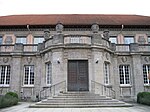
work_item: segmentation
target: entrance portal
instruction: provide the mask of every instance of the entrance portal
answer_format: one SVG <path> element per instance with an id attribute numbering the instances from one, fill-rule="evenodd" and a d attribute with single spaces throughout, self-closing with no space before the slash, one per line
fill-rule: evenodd
<path id="1" fill-rule="evenodd" d="M 87 91 L 89 90 L 88 81 L 88 61 L 86 60 L 69 60 L 68 63 L 68 91 Z"/>

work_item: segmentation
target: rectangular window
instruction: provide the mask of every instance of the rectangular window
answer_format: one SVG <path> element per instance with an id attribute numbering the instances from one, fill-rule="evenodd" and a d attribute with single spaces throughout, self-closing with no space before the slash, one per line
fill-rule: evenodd
<path id="1" fill-rule="evenodd" d="M 104 63 L 104 84 L 108 85 L 109 83 L 109 64 L 108 63 Z"/>
<path id="2" fill-rule="evenodd" d="M 51 85 L 51 81 L 52 73 L 51 63 L 46 63 L 46 83 L 47 85 Z"/>
<path id="3" fill-rule="evenodd" d="M 129 65 L 120 65 L 119 68 L 120 82 L 121 85 L 125 85 L 130 84 L 130 76 Z"/>
<path id="4" fill-rule="evenodd" d="M 34 66 L 32 65 L 25 65 L 24 68 L 24 85 L 34 85 Z"/>
<path id="5" fill-rule="evenodd" d="M 42 43 L 44 41 L 44 37 L 42 36 L 35 36 L 34 39 L 34 44 Z"/>
<path id="6" fill-rule="evenodd" d="M 117 36 L 110 36 L 109 41 L 111 41 L 111 43 L 113 43 L 117 44 Z"/>
<path id="7" fill-rule="evenodd" d="M 27 40 L 25 36 L 17 36 L 16 41 L 16 43 L 20 43 L 25 44 L 27 43 Z"/>
<path id="8" fill-rule="evenodd" d="M 125 36 L 124 39 L 124 44 L 127 44 L 134 43 L 134 37 L 132 36 Z"/>
<path id="9" fill-rule="evenodd" d="M 3 40 L 2 36 L 0 36 L 0 45 L 1 45 Z"/>
<path id="10" fill-rule="evenodd" d="M 148 36 L 148 42 L 150 45 L 150 36 Z"/>
<path id="11" fill-rule="evenodd" d="M 8 65 L 3 65 L 1 66 L 0 67 L 1 72 L 0 77 L 0 85 L 9 85 L 10 83 L 10 66 Z"/>
<path id="12" fill-rule="evenodd" d="M 148 77 L 150 77 L 150 65 L 143 65 L 143 73 L 144 83 L 145 85 L 149 85 L 150 83 L 150 81 Z"/>

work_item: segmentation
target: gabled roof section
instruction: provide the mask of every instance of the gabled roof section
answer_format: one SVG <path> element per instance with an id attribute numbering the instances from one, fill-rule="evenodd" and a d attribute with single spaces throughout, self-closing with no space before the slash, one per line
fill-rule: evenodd
<path id="1" fill-rule="evenodd" d="M 113 15 L 95 14 L 51 14 L 47 15 L 16 15 L 4 16 L 0 16 L 0 26 L 12 26 L 25 25 L 29 24 L 30 25 L 55 25 L 59 22 L 63 24 L 64 25 L 92 25 L 93 23 L 97 23 L 100 25 L 135 25 L 150 25 L 150 18 L 149 16 L 131 15 Z"/>

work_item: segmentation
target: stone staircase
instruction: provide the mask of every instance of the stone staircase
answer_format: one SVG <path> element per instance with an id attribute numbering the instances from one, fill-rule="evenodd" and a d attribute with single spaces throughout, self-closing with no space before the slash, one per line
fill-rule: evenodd
<path id="1" fill-rule="evenodd" d="M 76 108 L 93 107 L 129 107 L 134 105 L 130 104 L 114 99 L 113 99 L 109 97 L 104 96 L 100 96 L 100 95 L 88 92 L 66 92 L 64 93 L 60 93 L 56 96 L 50 97 L 47 99 L 41 101 L 37 103 L 30 105 L 30 107 L 35 108 L 58 108 L 56 107 L 63 108 Z"/>

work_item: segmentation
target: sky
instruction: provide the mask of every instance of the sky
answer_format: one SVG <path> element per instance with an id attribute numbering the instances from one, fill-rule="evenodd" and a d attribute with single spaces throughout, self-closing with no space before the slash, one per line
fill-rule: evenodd
<path id="1" fill-rule="evenodd" d="M 12 15 L 25 14 L 134 14 L 139 15 L 150 16 L 150 0 L 0 0 L 0 16 Z"/>

